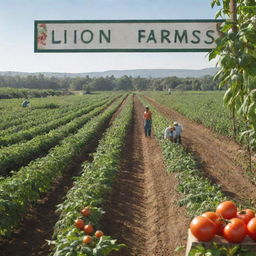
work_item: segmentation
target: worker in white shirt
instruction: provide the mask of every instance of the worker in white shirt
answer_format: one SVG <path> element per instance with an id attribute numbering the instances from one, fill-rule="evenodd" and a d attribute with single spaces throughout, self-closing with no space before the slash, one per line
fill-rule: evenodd
<path id="1" fill-rule="evenodd" d="M 167 127 L 164 132 L 164 139 L 167 139 L 173 142 L 175 142 L 176 134 L 175 129 L 174 127 L 170 125 L 170 126 Z"/>
<path id="2" fill-rule="evenodd" d="M 175 121 L 173 124 L 175 129 L 175 135 L 174 142 L 182 144 L 181 143 L 181 134 L 183 130 L 183 129 L 182 125 Z"/>

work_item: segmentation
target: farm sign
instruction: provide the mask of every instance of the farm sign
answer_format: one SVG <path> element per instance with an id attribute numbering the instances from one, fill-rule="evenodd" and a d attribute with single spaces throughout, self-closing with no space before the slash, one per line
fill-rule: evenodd
<path id="1" fill-rule="evenodd" d="M 59 21 L 35 21 L 35 52 L 170 52 L 175 51 L 182 52 L 209 51 L 216 46 L 215 41 L 219 36 L 218 27 L 222 20 L 106 20 L 108 21 L 100 20 L 96 21 L 90 20 L 82 21 L 78 20 L 68 21 Z"/>

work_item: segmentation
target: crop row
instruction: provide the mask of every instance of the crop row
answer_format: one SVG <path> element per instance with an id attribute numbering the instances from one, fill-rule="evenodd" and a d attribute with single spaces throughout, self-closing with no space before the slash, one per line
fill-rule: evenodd
<path id="1" fill-rule="evenodd" d="M 75 132 L 80 128 L 87 122 L 96 115 L 103 111 L 111 102 L 108 102 L 101 106 L 96 108 L 90 112 L 80 117 L 73 120 L 67 124 L 53 130 L 46 134 L 40 135 L 26 142 L 14 144 L 8 147 L 2 148 L 0 151 L 0 165 L 1 175 L 6 175 L 9 171 L 14 170 L 21 166 L 26 164 L 33 159 L 45 153 L 52 147 L 56 145 L 63 139 L 71 134 Z"/>
<path id="2" fill-rule="evenodd" d="M 106 100 L 99 102 L 95 104 L 90 104 L 89 106 L 81 108 L 81 106 L 78 111 L 73 111 L 69 114 L 56 119 L 56 115 L 50 119 L 53 121 L 46 120 L 49 122 L 47 124 L 43 123 L 43 124 L 32 127 L 29 129 L 23 130 L 19 132 L 11 134 L 12 135 L 2 136 L 0 139 L 0 147 L 5 146 L 6 146 L 19 142 L 29 140 L 36 136 L 37 135 L 43 134 L 52 130 L 73 120 L 74 119 L 79 117 L 91 111 L 95 108 L 100 106 L 106 103 L 108 101 Z"/>
<path id="3" fill-rule="evenodd" d="M 98 101 L 100 101 L 108 97 L 100 95 L 100 96 L 93 97 L 88 99 L 87 97 L 83 96 L 81 98 L 77 97 L 69 97 L 72 98 L 67 101 L 70 103 L 66 103 L 61 102 L 61 105 L 54 103 L 50 100 L 45 99 L 44 103 L 33 107 L 29 107 L 25 109 L 21 108 L 9 107 L 13 110 L 10 112 L 2 110 L 2 113 L 5 118 L 4 120 L 1 120 L 1 126 L 0 135 L 2 136 L 22 130 L 30 128 L 31 126 L 38 125 L 44 123 L 49 121 L 47 120 L 53 120 L 53 118 L 58 118 L 73 111 L 77 111 L 82 107 L 87 106 Z M 63 97 L 64 99 L 67 97 Z"/>
<path id="4" fill-rule="evenodd" d="M 221 192 L 221 188 L 218 184 L 213 184 L 205 177 L 201 170 L 199 170 L 196 163 L 191 154 L 185 151 L 182 145 L 170 142 L 169 140 L 165 140 L 163 136 L 163 132 L 170 122 L 169 120 L 157 111 L 157 109 L 148 102 L 141 98 L 140 98 L 142 102 L 150 106 L 153 113 L 153 125 L 156 136 L 162 149 L 164 160 L 168 171 L 171 172 L 176 173 L 176 177 L 178 178 L 178 191 L 184 195 L 180 201 L 180 205 L 185 205 L 189 211 L 192 217 L 206 211 L 215 209 L 218 204 L 223 201 L 227 199 L 225 195 Z"/>
<path id="5" fill-rule="evenodd" d="M 223 92 L 186 92 L 178 93 L 178 92 L 171 95 L 167 95 L 163 93 L 147 93 L 147 95 L 155 99 L 160 103 L 168 107 L 177 111 L 190 119 L 191 119 L 200 124 L 202 124 L 216 132 L 222 135 L 226 136 L 233 137 L 233 121 L 232 117 L 231 112 L 226 109 L 223 105 Z M 245 128 L 245 124 L 241 119 L 236 119 L 237 130 L 240 131 Z"/>
<path id="6" fill-rule="evenodd" d="M 20 221 L 26 212 L 30 204 L 38 199 L 42 193 L 47 191 L 50 189 L 53 182 L 57 177 L 61 176 L 64 170 L 69 167 L 75 156 L 79 154 L 86 145 L 95 135 L 99 131 L 103 128 L 107 120 L 109 120 L 120 104 L 123 99 L 123 97 L 110 106 L 101 114 L 93 118 L 75 134 L 64 139 L 61 144 L 51 149 L 47 155 L 32 162 L 27 166 L 23 167 L 12 176 L 0 181 L 0 235 L 6 235 L 10 234 L 12 230 Z"/>
<path id="7" fill-rule="evenodd" d="M 56 223 L 55 228 L 54 236 L 56 240 L 53 243 L 55 247 L 53 255 L 55 256 L 74 255 L 72 256 L 85 255 L 91 256 L 94 255 L 108 255 L 113 248 L 118 249 L 118 247 L 110 237 L 105 237 L 99 241 L 96 245 L 83 245 L 82 240 L 85 232 L 77 230 L 74 226 L 74 221 L 79 217 L 79 213 L 85 206 L 89 206 L 91 210 L 91 215 L 87 220 L 93 224 L 95 228 L 100 228 L 100 221 L 104 212 L 102 208 L 106 198 L 112 188 L 113 183 L 120 168 L 121 153 L 125 145 L 128 127 L 131 123 L 132 119 L 132 110 L 133 108 L 131 95 L 126 104 L 118 116 L 114 121 L 111 127 L 107 130 L 99 144 L 97 150 L 93 155 L 93 162 L 89 163 L 85 161 L 84 165 L 83 174 L 76 180 L 72 189 L 68 192 L 66 200 L 58 206 L 58 211 L 60 215 L 59 221 Z"/>

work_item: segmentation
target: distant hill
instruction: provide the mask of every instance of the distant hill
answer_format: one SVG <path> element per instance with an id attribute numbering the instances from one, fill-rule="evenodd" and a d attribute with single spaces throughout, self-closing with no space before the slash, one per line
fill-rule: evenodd
<path id="1" fill-rule="evenodd" d="M 188 77 L 202 77 L 206 75 L 210 75 L 213 76 L 218 70 L 218 68 L 207 68 L 205 69 L 194 70 L 192 69 L 146 69 L 124 70 L 112 70 L 101 72 L 95 72 L 73 73 L 66 73 L 46 72 L 42 72 L 32 73 L 26 72 L 4 71 L 0 71 L 0 75 L 5 75 L 14 76 L 19 75 L 21 76 L 36 75 L 40 73 L 48 77 L 54 76 L 57 77 L 83 77 L 87 76 L 94 77 L 98 77 L 115 76 L 116 78 L 121 77 L 125 75 L 135 77 L 139 77 L 137 76 L 148 78 L 162 78 L 172 76 L 183 77 L 181 78 Z"/>

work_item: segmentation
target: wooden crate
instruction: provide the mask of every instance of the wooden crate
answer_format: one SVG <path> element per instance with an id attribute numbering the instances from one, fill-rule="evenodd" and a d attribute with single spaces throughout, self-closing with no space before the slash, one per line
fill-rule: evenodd
<path id="1" fill-rule="evenodd" d="M 193 248 L 201 244 L 203 244 L 207 247 L 205 248 L 210 248 L 212 247 L 212 243 L 214 242 L 221 246 L 225 246 L 228 247 L 233 246 L 238 244 L 232 244 L 226 241 L 223 237 L 216 235 L 214 239 L 209 242 L 201 242 L 196 239 L 191 232 L 189 228 L 188 233 L 188 238 L 187 243 L 186 254 L 184 255 L 188 256 L 188 255 L 192 248 Z M 247 236 L 243 241 L 244 242 L 240 243 L 241 247 L 244 248 L 251 250 L 249 251 L 255 253 L 255 256 L 256 256 L 256 242 L 251 239 Z"/>

